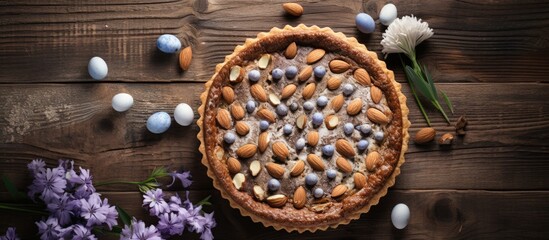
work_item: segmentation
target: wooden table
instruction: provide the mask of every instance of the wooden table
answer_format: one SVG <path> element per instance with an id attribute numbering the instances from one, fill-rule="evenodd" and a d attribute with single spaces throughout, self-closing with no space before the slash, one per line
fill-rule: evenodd
<path id="1" fill-rule="evenodd" d="M 86 1 L 26 1 L 0 1 L 0 174 L 8 176 L 23 192 L 31 181 L 25 165 L 33 158 L 44 158 L 51 166 L 60 158 L 74 159 L 76 165 L 91 169 L 95 181 L 120 179 L 141 181 L 154 168 L 160 166 L 191 171 L 195 182 L 190 188 L 191 198 L 196 201 L 210 194 L 217 222 L 214 234 L 217 239 L 314 239 L 459 238 L 488 239 L 548 238 L 549 234 L 549 86 L 549 3 L 545 1 L 394 1 L 401 16 L 413 14 L 429 23 L 436 34 L 418 48 L 419 59 L 430 69 L 440 89 L 446 91 L 455 104 L 456 112 L 451 117 L 452 122 L 463 114 L 469 121 L 467 136 L 456 140 L 449 150 L 434 144 L 425 146 L 411 144 L 396 184 L 369 213 L 348 225 L 324 232 L 297 234 L 266 228 L 241 215 L 228 204 L 212 186 L 198 152 L 197 126 L 184 127 L 174 124 L 166 133 L 159 135 L 149 133 L 144 126 L 148 116 L 157 111 L 171 112 L 181 102 L 189 103 L 195 111 L 200 104 L 198 96 L 219 63 L 246 39 L 271 28 L 302 23 L 332 28 L 354 37 L 381 56 L 381 35 L 385 28 L 378 24 L 374 34 L 361 34 L 357 30 L 353 19 L 358 12 L 367 12 L 375 18 L 386 1 L 318 1 L 302 2 L 306 12 L 300 19 L 284 17 L 280 1 L 142 1 L 138 0 Z M 184 73 L 178 69 L 177 55 L 162 54 L 156 49 L 155 39 L 164 32 L 177 35 L 185 46 L 192 46 L 194 55 L 190 69 Z M 112 203 L 119 205 L 138 218 L 150 220 L 141 206 L 142 198 L 133 186 L 121 186 L 99 189 Z M 14 225 L 25 238 L 34 237 L 36 216 L 0 211 L 0 232 Z M 409 98 L 411 133 L 426 125 L 411 95 L 398 59 L 394 55 L 386 60 Z M 404 230 L 395 230 L 390 221 L 391 208 L 398 203 L 406 203 L 411 209 L 410 225 Z M 109 65 L 109 76 L 101 82 L 91 79 L 86 70 L 88 59 L 100 55 Z M 110 107 L 112 95 L 121 92 L 131 93 L 136 103 L 127 113 L 117 113 Z M 435 110 L 429 109 L 433 125 L 440 133 L 454 131 Z M 9 200 L 3 185 L 0 189 L 3 200 Z M 184 235 L 196 239 L 193 233 Z"/>

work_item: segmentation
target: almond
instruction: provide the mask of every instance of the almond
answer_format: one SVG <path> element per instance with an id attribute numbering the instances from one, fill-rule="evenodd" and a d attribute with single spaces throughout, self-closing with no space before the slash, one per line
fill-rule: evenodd
<path id="1" fill-rule="evenodd" d="M 365 69 L 361 68 L 354 70 L 354 77 L 357 82 L 364 86 L 367 86 L 371 85 L 371 81 L 370 77 L 368 73 Z"/>
<path id="2" fill-rule="evenodd" d="M 237 190 L 241 190 L 244 189 L 245 180 L 245 175 L 241 173 L 237 173 L 233 178 L 233 183 L 235 187 Z"/>
<path id="3" fill-rule="evenodd" d="M 259 151 L 263 153 L 268 148 L 270 140 L 270 133 L 268 132 L 264 132 L 260 134 L 258 138 L 258 147 Z"/>
<path id="4" fill-rule="evenodd" d="M 276 94 L 271 93 L 268 98 L 270 103 L 275 106 L 279 105 L 281 102 L 279 98 Z"/>
<path id="5" fill-rule="evenodd" d="M 292 96 L 295 92 L 297 88 L 297 86 L 293 84 L 290 84 L 286 86 L 282 89 L 281 95 L 281 99 L 286 99 Z"/>
<path id="6" fill-rule="evenodd" d="M 449 145 L 453 142 L 454 136 L 452 133 L 445 133 L 439 138 L 438 143 L 441 145 Z"/>
<path id="7" fill-rule="evenodd" d="M 234 83 L 238 83 L 242 81 L 243 79 L 244 73 L 244 69 L 239 66 L 232 66 L 230 72 L 229 77 L 229 81 Z"/>
<path id="8" fill-rule="evenodd" d="M 239 134 L 240 136 L 244 136 L 248 134 L 250 130 L 248 124 L 242 121 L 238 121 L 235 126 L 235 129 L 238 135 Z"/>
<path id="9" fill-rule="evenodd" d="M 231 157 L 230 156 L 227 160 L 227 166 L 230 174 L 235 174 L 241 171 L 241 165 L 240 161 L 235 158 Z"/>
<path id="10" fill-rule="evenodd" d="M 275 163 L 270 162 L 265 165 L 266 170 L 267 169 L 268 174 L 275 178 L 280 179 L 282 178 L 285 172 L 285 168 L 280 165 Z"/>
<path id="11" fill-rule="evenodd" d="M 254 197 L 258 200 L 261 201 L 265 199 L 265 192 L 261 186 L 257 185 L 256 184 L 253 188 Z"/>
<path id="12" fill-rule="evenodd" d="M 257 146 L 253 144 L 245 144 L 236 150 L 236 154 L 241 158 L 250 158 L 256 154 L 257 150 Z"/>
<path id="13" fill-rule="evenodd" d="M 268 204 L 272 207 L 277 207 L 275 208 L 282 207 L 286 204 L 287 200 L 287 198 L 285 195 L 279 194 L 275 194 L 277 195 L 268 196 L 266 200 Z"/>
<path id="14" fill-rule="evenodd" d="M 325 124 L 328 129 L 331 130 L 335 129 L 339 123 L 339 120 L 337 116 L 335 115 L 328 115 L 325 119 Z"/>
<path id="15" fill-rule="evenodd" d="M 307 161 L 311 167 L 312 168 L 317 171 L 324 171 L 325 167 L 323 160 L 318 156 L 314 154 L 308 154 L 307 157 Z"/>
<path id="16" fill-rule="evenodd" d="M 285 162 L 287 158 L 288 158 L 290 154 L 288 149 L 285 143 L 281 142 L 282 141 L 278 141 L 273 143 L 272 148 L 273 154 L 281 161 Z"/>
<path id="17" fill-rule="evenodd" d="M 299 4 L 295 3 L 284 3 L 282 6 L 285 11 L 289 14 L 293 16 L 298 17 L 302 15 L 304 11 L 303 7 Z"/>
<path id="18" fill-rule="evenodd" d="M 222 96 L 225 101 L 227 104 L 231 104 L 234 100 L 235 97 L 233 88 L 226 86 L 222 88 Z"/>
<path id="19" fill-rule="evenodd" d="M 314 49 L 307 55 L 306 60 L 307 64 L 311 64 L 316 62 L 320 60 L 325 54 L 325 50 L 321 49 Z"/>
<path id="20" fill-rule="evenodd" d="M 273 123 L 275 122 L 276 118 L 275 114 L 271 111 L 267 109 L 259 109 L 261 110 L 257 111 L 257 115 L 261 118 L 268 121 L 268 122 Z"/>
<path id="21" fill-rule="evenodd" d="M 302 174 L 304 170 L 305 166 L 305 165 L 304 161 L 300 160 L 298 160 L 294 165 L 291 170 L 290 172 L 290 176 L 295 177 L 296 177 Z"/>
<path id="22" fill-rule="evenodd" d="M 435 129 L 434 128 L 426 127 L 428 128 L 423 128 L 418 131 L 415 136 L 414 141 L 415 143 L 420 144 L 424 144 L 434 140 L 436 133 Z"/>
<path id="23" fill-rule="evenodd" d="M 307 66 L 301 70 L 298 76 L 298 81 L 301 82 L 307 81 L 312 75 L 313 71 L 313 70 L 312 66 Z"/>
<path id="24" fill-rule="evenodd" d="M 354 184 L 355 188 L 359 190 L 365 187 L 367 182 L 366 179 L 365 175 L 361 173 L 357 172 L 358 173 L 355 173 L 353 177 L 354 181 Z"/>
<path id="25" fill-rule="evenodd" d="M 307 199 L 307 197 L 306 190 L 302 187 L 304 186 L 299 186 L 294 193 L 293 200 L 293 204 L 296 209 L 300 209 L 304 207 L 306 203 Z"/>
<path id="26" fill-rule="evenodd" d="M 252 96 L 253 97 L 259 101 L 263 102 L 267 102 L 268 98 L 266 93 L 264 89 L 261 85 L 257 84 L 255 84 L 250 87 L 250 92 Z"/>
<path id="27" fill-rule="evenodd" d="M 298 48 L 295 42 L 292 42 L 286 49 L 284 53 L 284 56 L 289 59 L 293 59 L 296 56 Z"/>
<path id="28" fill-rule="evenodd" d="M 356 154 L 353 147 L 347 140 L 343 139 L 338 139 L 335 144 L 337 152 L 345 157 L 349 158 L 353 158 L 355 155 Z"/>
<path id="29" fill-rule="evenodd" d="M 342 82 L 342 80 L 340 78 L 333 76 L 332 77 L 328 79 L 327 84 L 327 88 L 332 91 L 338 89 L 340 86 Z"/>
<path id="30" fill-rule="evenodd" d="M 319 135 L 317 131 L 310 131 L 307 135 L 307 143 L 311 146 L 316 146 L 318 144 L 319 140 Z"/>
<path id="31" fill-rule="evenodd" d="M 332 190 L 331 198 L 337 198 L 345 194 L 345 193 L 348 189 L 348 187 L 342 184 L 341 184 L 337 186 Z"/>
<path id="32" fill-rule="evenodd" d="M 381 101 L 383 94 L 381 90 L 377 87 L 375 86 L 371 86 L 370 92 L 370 96 L 373 102 L 377 104 Z"/>
<path id="33" fill-rule="evenodd" d="M 307 123 L 307 115 L 303 114 L 304 115 L 300 115 L 296 120 L 296 127 L 301 130 L 302 130 L 306 127 Z"/>
<path id="34" fill-rule="evenodd" d="M 235 120 L 242 120 L 245 116 L 245 111 L 243 107 L 238 103 L 233 103 L 232 105 L 231 103 L 230 110 L 232 115 Z"/>
<path id="35" fill-rule="evenodd" d="M 344 172 L 345 173 L 351 173 L 353 169 L 353 167 L 349 161 L 344 158 L 340 157 L 339 156 L 336 160 L 336 165 L 340 171 Z"/>
<path id="36" fill-rule="evenodd" d="M 187 69 L 188 71 L 192 58 L 192 50 L 190 46 L 189 46 L 181 50 L 181 51 L 179 55 L 179 64 L 182 70 L 186 71 Z"/>
<path id="37" fill-rule="evenodd" d="M 271 61 L 271 55 L 269 54 L 263 54 L 259 60 L 258 59 L 257 65 L 259 69 L 266 69 L 270 63 Z"/>
<path id="38" fill-rule="evenodd" d="M 338 112 L 342 107 L 345 101 L 345 99 L 343 95 L 342 94 L 335 96 L 331 101 L 331 108 L 335 111 L 333 112 Z"/>
<path id="39" fill-rule="evenodd" d="M 384 113 L 379 110 L 375 108 L 369 108 L 367 112 L 367 116 L 371 122 L 382 125 L 385 125 L 389 123 L 389 119 L 388 118 Z"/>
<path id="40" fill-rule="evenodd" d="M 331 62 L 330 60 L 329 66 L 330 70 L 334 73 L 342 73 L 346 71 L 350 68 L 350 64 L 347 63 L 347 62 L 340 60 L 332 60 Z"/>
<path id="41" fill-rule="evenodd" d="M 374 171 L 378 164 L 380 164 L 382 160 L 381 157 L 381 156 L 377 151 L 373 151 L 369 153 L 368 154 L 366 158 L 366 169 L 369 171 Z"/>
<path id="42" fill-rule="evenodd" d="M 253 177 L 257 176 L 260 173 L 261 169 L 261 162 L 257 160 L 255 160 L 251 162 L 249 168 L 250 172 Z"/>
<path id="43" fill-rule="evenodd" d="M 216 147 L 215 152 L 215 157 L 220 161 L 224 160 L 225 156 L 225 151 L 220 147 Z"/>
<path id="44" fill-rule="evenodd" d="M 303 98 L 306 100 L 310 99 L 313 96 L 316 89 L 316 83 L 313 82 L 308 84 L 304 87 L 302 94 Z"/>
<path id="45" fill-rule="evenodd" d="M 232 120 L 230 116 L 230 113 L 225 109 L 221 109 L 223 108 L 217 110 L 217 112 L 216 119 L 218 123 L 222 128 L 226 129 L 230 129 L 232 126 Z"/>
<path id="46" fill-rule="evenodd" d="M 357 115 L 357 114 L 361 112 L 363 103 L 362 104 L 362 100 L 360 98 L 356 98 L 350 102 L 347 106 L 347 114 L 351 116 Z"/>

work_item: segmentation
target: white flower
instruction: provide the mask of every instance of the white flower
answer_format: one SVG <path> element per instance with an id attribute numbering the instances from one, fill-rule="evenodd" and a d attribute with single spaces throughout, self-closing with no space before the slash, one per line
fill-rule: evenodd
<path id="1" fill-rule="evenodd" d="M 419 44 L 434 35 L 433 31 L 426 22 L 423 22 L 412 15 L 413 16 L 405 16 L 399 19 L 395 19 L 388 27 L 382 35 L 383 39 L 380 44 L 384 47 L 382 51 L 386 56 L 390 53 L 404 53 L 411 58 L 415 58 L 415 47 Z"/>

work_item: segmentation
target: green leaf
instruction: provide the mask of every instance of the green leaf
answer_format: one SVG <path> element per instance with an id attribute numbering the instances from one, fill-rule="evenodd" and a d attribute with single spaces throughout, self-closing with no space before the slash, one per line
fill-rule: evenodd
<path id="1" fill-rule="evenodd" d="M 444 93 L 446 92 L 440 91 L 444 99 L 452 114 L 454 113 L 454 110 L 451 102 L 447 95 Z"/>
<path id="2" fill-rule="evenodd" d="M 438 98 L 437 90 L 434 84 L 434 82 L 432 78 L 425 65 L 423 67 L 423 71 L 422 71 L 425 78 L 429 84 L 431 88 L 434 97 Z"/>
<path id="3" fill-rule="evenodd" d="M 2 180 L 11 197 L 15 200 L 20 200 L 25 198 L 26 196 L 21 192 L 20 192 L 10 179 L 7 176 L 3 175 L 2 176 Z"/>
<path id="4" fill-rule="evenodd" d="M 169 175 L 166 169 L 167 168 L 161 167 L 157 168 L 155 168 L 152 172 L 150 176 L 150 178 L 155 178 L 164 177 Z"/>
<path id="5" fill-rule="evenodd" d="M 198 206 L 206 205 L 207 206 L 212 205 L 209 201 L 209 200 L 211 197 L 211 195 L 208 196 L 200 201 L 200 202 L 197 203 Z"/>
<path id="6" fill-rule="evenodd" d="M 118 213 L 119 217 L 123 224 L 128 226 L 131 225 L 131 218 L 129 214 L 124 210 L 120 207 L 119 206 L 115 206 L 116 209 Z"/>
<path id="7" fill-rule="evenodd" d="M 426 112 L 425 111 L 421 103 L 421 102 L 417 96 L 414 85 L 412 81 L 408 80 L 408 82 L 410 85 L 411 90 L 415 100 L 419 107 L 429 127 L 430 125 L 431 127 L 431 123 Z"/>
<path id="8" fill-rule="evenodd" d="M 406 66 L 405 69 L 407 77 L 414 83 L 414 85 L 419 92 L 430 101 L 431 101 L 435 98 L 427 83 L 421 78 L 423 77 L 418 76 L 410 66 Z"/>

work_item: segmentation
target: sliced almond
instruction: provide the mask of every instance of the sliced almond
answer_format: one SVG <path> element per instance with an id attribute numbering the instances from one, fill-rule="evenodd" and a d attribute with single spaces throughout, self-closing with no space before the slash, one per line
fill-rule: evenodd
<path id="1" fill-rule="evenodd" d="M 381 162 L 382 161 L 381 156 L 377 151 L 373 151 L 369 153 L 368 154 L 366 158 L 366 169 L 369 171 L 374 171 L 375 169 Z"/>
<path id="2" fill-rule="evenodd" d="M 233 103 L 235 96 L 233 88 L 226 86 L 222 88 L 222 96 L 226 103 L 229 104 Z"/>
<path id="3" fill-rule="evenodd" d="M 241 168 L 241 164 L 239 160 L 235 158 L 231 157 L 230 156 L 227 160 L 227 165 L 229 172 L 231 175 L 240 172 Z"/>
<path id="4" fill-rule="evenodd" d="M 290 154 L 288 148 L 285 143 L 282 142 L 282 141 L 278 141 L 273 143 L 272 148 L 273 154 L 281 161 L 286 161 Z"/>
<path id="5" fill-rule="evenodd" d="M 282 89 L 281 95 L 281 99 L 286 99 L 292 96 L 295 92 L 297 88 L 298 87 L 294 84 L 290 84 L 286 86 Z"/>
<path id="6" fill-rule="evenodd" d="M 316 146 L 318 144 L 319 140 L 319 135 L 317 131 L 310 131 L 307 135 L 307 143 L 311 146 Z"/>
<path id="7" fill-rule="evenodd" d="M 268 196 L 266 200 L 268 204 L 272 207 L 277 207 L 275 208 L 282 207 L 286 204 L 287 200 L 287 198 L 285 195 L 279 194 L 275 194 L 277 195 Z"/>
<path id="8" fill-rule="evenodd" d="M 343 139 L 338 139 L 336 142 L 335 147 L 336 145 L 336 151 L 343 156 L 348 158 L 352 158 L 356 155 L 355 151 L 353 147 L 347 140 Z"/>
<path id="9" fill-rule="evenodd" d="M 250 130 L 250 128 L 247 123 L 242 121 L 238 121 L 235 126 L 235 129 L 238 135 L 239 134 L 240 136 L 244 136 L 248 134 Z"/>
<path id="10" fill-rule="evenodd" d="M 265 192 L 261 186 L 257 185 L 256 184 L 253 188 L 253 190 L 254 196 L 257 200 L 262 201 L 265 199 Z"/>
<path id="11" fill-rule="evenodd" d="M 316 89 L 316 83 L 312 82 L 308 84 L 303 88 L 302 95 L 305 100 L 307 100 L 311 98 L 313 96 Z"/>
<path id="12" fill-rule="evenodd" d="M 345 101 L 344 95 L 340 94 L 331 99 L 331 108 L 335 111 L 333 112 L 338 112 L 342 107 Z"/>
<path id="13" fill-rule="evenodd" d="M 233 66 L 230 71 L 229 78 L 230 82 L 237 83 L 243 81 L 244 69 L 239 66 Z"/>
<path id="14" fill-rule="evenodd" d="M 351 116 L 354 116 L 361 112 L 363 103 L 361 98 L 356 98 L 350 102 L 347 106 L 347 114 Z"/>
<path id="15" fill-rule="evenodd" d="M 268 132 L 264 132 L 260 134 L 258 138 L 258 148 L 261 153 L 266 152 L 264 151 L 268 148 L 270 140 L 270 133 Z"/>
<path id="16" fill-rule="evenodd" d="M 353 167 L 351 163 L 347 160 L 345 158 L 339 157 L 336 160 L 336 165 L 340 171 L 341 171 L 345 173 L 350 173 L 353 171 Z"/>
<path id="17" fill-rule="evenodd" d="M 250 158 L 256 154 L 257 150 L 257 146 L 253 144 L 245 144 L 237 149 L 236 152 L 237 156 L 238 156 L 241 158 Z"/>
<path id="18" fill-rule="evenodd" d="M 307 66 L 301 70 L 298 76 L 298 81 L 300 82 L 304 82 L 306 81 L 312 76 L 313 70 L 312 66 Z"/>
<path id="19" fill-rule="evenodd" d="M 328 129 L 331 130 L 335 129 L 339 123 L 339 120 L 337 116 L 335 115 L 328 115 L 325 119 L 325 124 Z"/>
<path id="20" fill-rule="evenodd" d="M 230 129 L 232 126 L 232 120 L 229 111 L 228 111 L 225 109 L 221 108 L 217 110 L 216 119 L 218 123 L 222 128 L 226 129 Z"/>
<path id="21" fill-rule="evenodd" d="M 338 89 L 340 86 L 342 82 L 343 81 L 339 78 L 335 76 L 332 76 L 332 77 L 328 79 L 327 84 L 327 88 L 332 91 Z"/>
<path id="22" fill-rule="evenodd" d="M 382 125 L 385 125 L 389 123 L 389 119 L 384 113 L 379 110 L 375 108 L 369 108 L 367 112 L 367 115 L 368 119 L 374 123 Z"/>
<path id="23" fill-rule="evenodd" d="M 441 145 L 449 145 L 453 142 L 454 136 L 452 133 L 445 133 L 438 139 L 438 143 Z"/>
<path id="24" fill-rule="evenodd" d="M 304 207 L 306 203 L 307 199 L 307 197 L 306 190 L 302 187 L 304 186 L 299 186 L 294 193 L 293 200 L 293 204 L 296 209 L 300 209 Z"/>
<path id="25" fill-rule="evenodd" d="M 192 50 L 190 46 L 189 46 L 181 50 L 181 51 L 179 55 L 179 62 L 181 69 L 185 71 L 189 69 L 192 58 Z"/>
<path id="26" fill-rule="evenodd" d="M 365 69 L 361 68 L 359 68 L 354 71 L 354 77 L 357 82 L 364 86 L 368 86 L 371 85 L 371 81 L 370 77 L 368 73 Z"/>
<path id="27" fill-rule="evenodd" d="M 269 101 L 272 105 L 276 106 L 280 104 L 281 102 L 278 96 L 272 93 L 270 94 L 269 95 Z"/>
<path id="28" fill-rule="evenodd" d="M 308 154 L 307 157 L 307 161 L 308 163 L 311 167 L 313 169 L 316 171 L 324 171 L 325 167 L 325 165 L 322 159 L 318 156 L 314 154 Z"/>
<path id="29" fill-rule="evenodd" d="M 337 186 L 332 190 L 331 198 L 337 198 L 345 194 L 345 193 L 348 189 L 349 188 L 345 185 L 341 184 Z"/>
<path id="30" fill-rule="evenodd" d="M 285 57 L 289 59 L 293 59 L 296 55 L 298 50 L 297 46 L 295 42 L 292 42 L 286 49 L 284 53 Z"/>
<path id="31" fill-rule="evenodd" d="M 262 119 L 266 120 L 271 123 L 274 123 L 276 121 L 276 117 L 274 113 L 271 111 L 267 109 L 260 109 L 256 114 Z"/>
<path id="32" fill-rule="evenodd" d="M 259 68 L 260 69 L 266 69 L 270 63 L 271 61 L 271 55 L 269 54 L 263 54 L 259 60 L 258 61 L 257 65 Z"/>
<path id="33" fill-rule="evenodd" d="M 216 147 L 215 152 L 215 157 L 218 159 L 216 160 L 222 161 L 225 157 L 225 151 L 220 147 Z"/>
<path id="34" fill-rule="evenodd" d="M 268 174 L 275 178 L 280 179 L 282 178 L 285 172 L 285 168 L 280 165 L 275 163 L 270 162 L 265 165 L 266 170 L 267 169 Z"/>
<path id="35" fill-rule="evenodd" d="M 347 63 L 347 62 L 340 60 L 332 60 L 331 62 L 330 60 L 329 66 L 330 70 L 335 73 L 342 73 L 346 71 L 350 68 L 350 64 Z"/>
<path id="36" fill-rule="evenodd" d="M 268 100 L 267 94 L 266 93 L 263 87 L 259 84 L 255 84 L 250 87 L 250 92 L 252 96 L 253 97 L 259 101 L 263 102 L 267 102 Z"/>
<path id="37" fill-rule="evenodd" d="M 296 127 L 301 130 L 305 129 L 307 122 L 307 115 L 303 114 L 299 116 L 296 120 Z"/>
<path id="38" fill-rule="evenodd" d="M 230 108 L 231 114 L 235 120 L 242 120 L 245 116 L 246 113 L 243 107 L 237 102 L 232 104 L 231 104 Z"/>
<path id="39" fill-rule="evenodd" d="M 300 160 L 298 160 L 294 165 L 291 170 L 290 172 L 290 176 L 295 177 L 296 177 L 302 174 L 305 168 L 305 164 L 304 161 Z"/>
<path id="40" fill-rule="evenodd" d="M 367 180 L 364 174 L 357 172 L 353 175 L 354 185 L 357 190 L 359 190 L 365 187 L 367 182 Z"/>
<path id="41" fill-rule="evenodd" d="M 307 64 L 311 64 L 316 62 L 323 58 L 323 57 L 325 54 L 325 50 L 323 49 L 315 49 L 309 53 L 306 58 L 306 60 Z"/>
<path id="42" fill-rule="evenodd" d="M 253 177 L 257 176 L 260 173 L 261 169 L 261 162 L 257 160 L 255 160 L 251 162 L 249 168 L 250 172 Z"/>
<path id="43" fill-rule="evenodd" d="M 382 91 L 377 87 L 375 86 L 371 86 L 370 93 L 371 98 L 374 103 L 378 104 L 380 102 L 383 95 Z"/>
<path id="44" fill-rule="evenodd" d="M 233 183 L 236 189 L 238 190 L 242 190 L 246 180 L 245 175 L 241 173 L 237 173 L 233 178 Z"/>

